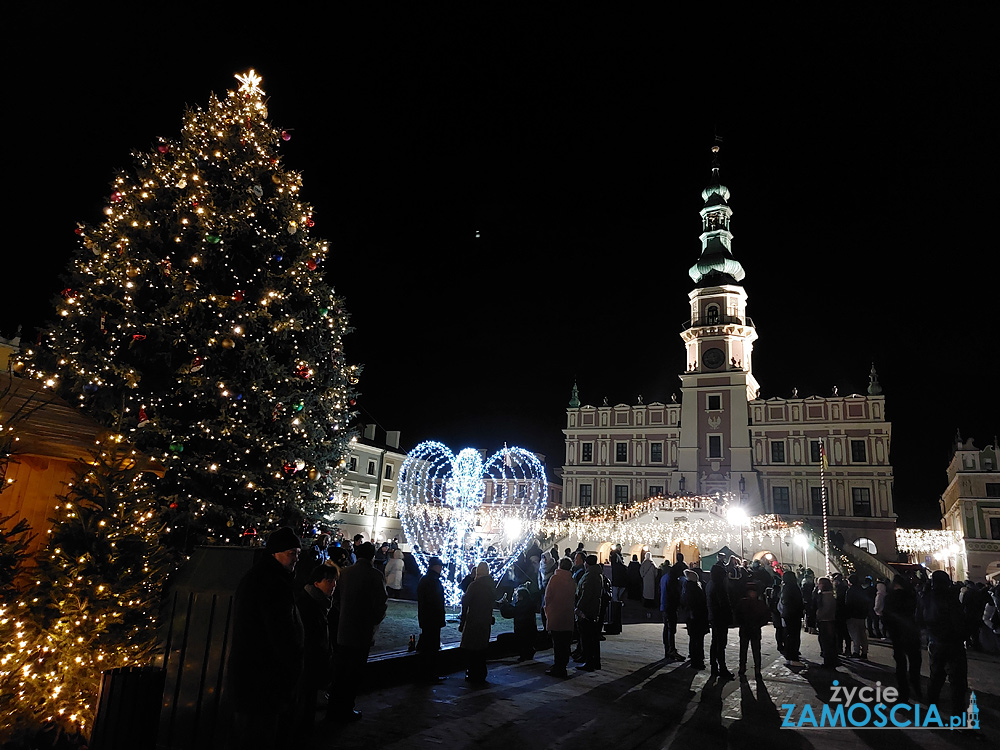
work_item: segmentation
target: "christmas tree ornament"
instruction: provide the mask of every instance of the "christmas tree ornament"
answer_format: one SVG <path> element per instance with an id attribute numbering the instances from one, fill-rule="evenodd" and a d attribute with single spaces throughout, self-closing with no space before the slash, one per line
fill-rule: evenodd
<path id="1" fill-rule="evenodd" d="M 111 202 L 116 203 L 121 202 L 123 195 L 118 191 L 116 191 L 111 194 L 110 198 Z"/>
<path id="2" fill-rule="evenodd" d="M 204 366 L 204 362 L 201 356 L 196 356 L 192 362 L 190 366 L 190 372 L 199 372 Z"/>
<path id="3" fill-rule="evenodd" d="M 288 233 L 294 235 L 297 230 L 297 224 L 294 220 L 288 223 Z"/>
<path id="4" fill-rule="evenodd" d="M 263 190 L 262 186 L 258 185 L 253 185 L 251 189 L 254 196 L 258 198 L 263 198 Z"/>
<path id="5" fill-rule="evenodd" d="M 217 235 L 207 235 L 206 240 L 211 244 L 219 244 L 221 240 L 221 237 Z"/>
<path id="6" fill-rule="evenodd" d="M 172 453 L 179 454 L 184 451 L 184 445 L 180 442 L 173 442 L 169 444 L 169 449 Z"/>
<path id="7" fill-rule="evenodd" d="M 141 407 L 139 413 L 137 428 L 142 428 L 146 427 L 149 423 L 148 415 L 144 407 Z"/>
<path id="8" fill-rule="evenodd" d="M 276 173 L 272 175 L 272 182 L 277 185 L 281 185 L 282 183 L 282 179 L 280 175 L 281 174 Z"/>
<path id="9" fill-rule="evenodd" d="M 235 347 L 235 342 L 232 338 L 228 337 L 224 337 L 221 342 L 223 348 L 227 349 L 231 349 Z"/>
<path id="10" fill-rule="evenodd" d="M 170 149 L 170 145 L 168 144 L 162 143 L 157 146 L 157 151 L 161 154 L 165 154 L 169 153 Z"/>
<path id="11" fill-rule="evenodd" d="M 98 387 L 92 380 L 84 385 L 83 389 L 84 393 L 88 395 L 92 395 L 98 391 Z"/>
<path id="12" fill-rule="evenodd" d="M 181 178 L 176 184 L 177 189 L 182 189 L 186 188 L 187 184 L 187 180 L 185 178 Z"/>
<path id="13" fill-rule="evenodd" d="M 282 130 L 281 135 L 281 139 L 286 142 L 290 140 L 291 138 L 291 134 L 287 131 Z"/>
<path id="14" fill-rule="evenodd" d="M 315 259 L 310 258 L 306 263 L 308 269 L 312 271 L 317 269 L 318 265 Z"/>

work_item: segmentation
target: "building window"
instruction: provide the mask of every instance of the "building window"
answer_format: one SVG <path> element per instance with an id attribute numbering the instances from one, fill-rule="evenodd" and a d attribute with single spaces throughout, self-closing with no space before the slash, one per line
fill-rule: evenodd
<path id="1" fill-rule="evenodd" d="M 707 409 L 710 411 L 722 411 L 722 398 L 720 394 L 707 395 Z"/>
<path id="2" fill-rule="evenodd" d="M 649 495 L 652 497 L 656 497 L 663 496 L 664 492 L 664 486 L 654 486 L 649 487 Z"/>
<path id="3" fill-rule="evenodd" d="M 628 485 L 614 485 L 614 498 L 616 504 L 624 504 L 628 502 Z"/>
<path id="4" fill-rule="evenodd" d="M 376 462 L 373 460 L 369 460 L 367 468 L 367 475 L 374 476 L 376 472 Z"/>
<path id="5" fill-rule="evenodd" d="M 850 440 L 851 454 L 851 459 L 853 463 L 867 463 L 866 444 L 865 440 Z"/>
<path id="6" fill-rule="evenodd" d="M 855 540 L 853 544 L 872 555 L 877 555 L 877 548 L 875 544 L 871 539 L 862 537 Z"/>
<path id="7" fill-rule="evenodd" d="M 650 463 L 663 463 L 663 443 L 650 443 Z"/>
<path id="8" fill-rule="evenodd" d="M 852 489 L 852 494 L 853 516 L 870 517 L 872 513 L 870 490 L 867 488 L 856 487 Z"/>
<path id="9" fill-rule="evenodd" d="M 722 458 L 722 439 L 721 435 L 708 435 L 708 452 L 709 458 Z"/>
<path id="10" fill-rule="evenodd" d="M 583 443 L 581 447 L 582 455 L 581 460 L 584 462 L 593 462 L 593 443 L 587 443 Z"/>
<path id="11" fill-rule="evenodd" d="M 990 517 L 989 520 L 990 529 L 990 533 L 991 539 L 1000 540 L 1000 517 Z"/>
<path id="12" fill-rule="evenodd" d="M 790 491 L 789 487 L 772 487 L 773 512 L 780 515 L 782 514 L 786 515 L 790 514 Z"/>
<path id="13" fill-rule="evenodd" d="M 384 478 L 386 480 L 391 480 L 393 473 L 393 469 L 392 465 L 385 465 Z"/>
<path id="14" fill-rule="evenodd" d="M 526 498 L 527 494 L 527 485 L 521 483 L 518 487 L 518 498 L 522 499 Z"/>
<path id="15" fill-rule="evenodd" d="M 822 498 L 823 491 L 821 487 L 811 487 L 810 489 L 811 505 L 812 515 L 817 516 L 823 516 L 823 496 Z"/>
<path id="16" fill-rule="evenodd" d="M 592 496 L 593 488 L 591 484 L 580 485 L 579 492 L 579 506 L 592 506 Z"/>
<path id="17" fill-rule="evenodd" d="M 615 444 L 615 462 L 627 462 L 628 458 L 628 447 L 627 443 L 621 442 Z"/>
<path id="18" fill-rule="evenodd" d="M 348 463 L 348 470 L 351 472 L 357 472 L 357 457 L 351 456 Z"/>
<path id="19" fill-rule="evenodd" d="M 818 464 L 822 462 L 822 454 L 821 441 L 814 440 L 810 442 L 810 462 Z"/>
<path id="20" fill-rule="evenodd" d="M 1000 483 L 985 483 L 985 496 L 992 498 L 1000 498 Z"/>
<path id="21" fill-rule="evenodd" d="M 773 441 L 770 443 L 771 455 L 771 463 L 785 463 L 785 441 Z"/>
<path id="22" fill-rule="evenodd" d="M 719 323 L 720 315 L 720 311 L 718 305 L 709 305 L 706 310 L 706 325 L 714 325 Z"/>

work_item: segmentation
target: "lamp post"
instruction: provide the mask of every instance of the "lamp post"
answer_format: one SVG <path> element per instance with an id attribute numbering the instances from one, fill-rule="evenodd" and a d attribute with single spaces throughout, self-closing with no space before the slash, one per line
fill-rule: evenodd
<path id="1" fill-rule="evenodd" d="M 802 550 L 803 558 L 803 567 L 808 567 L 807 565 L 806 552 L 809 544 L 808 539 L 802 532 L 795 534 L 794 541 Z"/>

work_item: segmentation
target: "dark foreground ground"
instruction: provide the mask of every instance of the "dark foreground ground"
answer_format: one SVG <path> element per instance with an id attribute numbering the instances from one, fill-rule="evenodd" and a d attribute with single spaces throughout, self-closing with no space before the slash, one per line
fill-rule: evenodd
<path id="1" fill-rule="evenodd" d="M 440 747 L 515 750 L 591 750 L 652 750 L 662 748 L 737 748 L 741 750 L 795 750 L 799 748 L 877 748 L 881 750 L 929 748 L 996 748 L 1000 742 L 1000 657 L 969 653 L 969 682 L 977 697 L 981 730 L 976 732 L 942 729 L 782 728 L 787 703 L 800 707 L 807 702 L 819 712 L 830 694 L 833 679 L 848 687 L 895 685 L 891 648 L 887 642 L 872 642 L 868 663 L 846 660 L 835 674 L 821 668 L 816 636 L 802 634 L 803 667 L 788 667 L 775 649 L 772 629 L 764 628 L 763 680 L 746 682 L 713 680 L 707 671 L 695 672 L 683 663 L 662 661 L 662 624 L 647 620 L 639 605 L 628 603 L 623 632 L 602 642 L 602 671 L 587 673 L 571 669 L 568 680 L 544 675 L 552 660 L 552 650 L 538 651 L 535 660 L 518 664 L 514 655 L 491 660 L 487 686 L 475 687 L 466 682 L 462 671 L 453 672 L 440 686 L 414 684 L 399 665 L 404 657 L 387 656 L 368 666 L 374 683 L 358 699 L 363 719 L 345 726 L 319 724 L 309 746 L 315 749 L 397 747 L 415 750 Z M 738 639 L 732 630 L 726 657 L 731 671 L 738 669 Z M 686 654 L 687 633 L 678 633 L 678 648 Z M 923 675 L 928 676 L 927 651 L 923 651 Z M 947 684 L 940 702 L 945 705 L 949 696 Z"/>

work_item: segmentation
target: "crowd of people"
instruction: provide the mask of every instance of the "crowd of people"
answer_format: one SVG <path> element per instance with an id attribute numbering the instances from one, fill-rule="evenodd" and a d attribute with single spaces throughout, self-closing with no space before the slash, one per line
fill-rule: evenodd
<path id="1" fill-rule="evenodd" d="M 488 677 L 487 654 L 496 613 L 512 620 L 519 662 L 534 659 L 538 649 L 552 647 L 552 665 L 545 674 L 565 679 L 571 659 L 584 673 L 602 669 L 601 641 L 621 631 L 622 608 L 626 597 L 640 601 L 646 618 L 659 608 L 663 626 L 664 661 L 684 662 L 692 670 L 710 669 L 710 680 L 745 680 L 751 658 L 756 680 L 762 680 L 761 648 L 764 628 L 771 626 L 776 646 L 790 668 L 800 668 L 802 634 L 817 636 L 823 668 L 836 669 L 844 659 L 867 660 L 870 640 L 891 642 L 899 699 L 937 702 L 948 679 L 952 713 L 963 713 L 968 696 L 966 649 L 981 649 L 980 632 L 1000 636 L 1000 587 L 953 582 L 945 571 L 896 574 L 890 582 L 856 574 L 819 576 L 802 566 L 795 570 L 720 554 L 708 572 L 685 562 L 682 554 L 655 566 L 648 553 L 626 565 L 619 545 L 611 550 L 607 567 L 580 544 L 575 551 L 531 547 L 512 565 L 513 590 L 501 596 L 488 564 L 481 561 L 461 582 L 460 646 L 469 683 L 484 683 Z M 317 697 L 329 690 L 327 721 L 348 722 L 362 717 L 354 703 L 378 625 L 386 615 L 388 597 L 401 588 L 402 554 L 389 543 L 377 549 L 359 535 L 350 544 L 333 547 L 325 534 L 307 549 L 289 527 L 268 536 L 262 557 L 243 578 L 236 593 L 227 685 L 235 707 L 232 739 L 235 747 L 271 747 L 280 738 L 309 736 L 319 708 Z M 429 683 L 440 682 L 441 631 L 445 626 L 444 561 L 432 556 L 415 590 L 420 638 L 416 645 L 419 680 Z M 736 629 L 738 644 L 737 675 L 730 672 L 729 631 Z M 925 693 L 920 674 L 922 647 L 926 641 L 930 674 Z M 681 625 L 687 630 L 688 654 L 681 655 L 677 635 Z M 705 637 L 709 637 L 708 664 L 705 659 Z"/>

